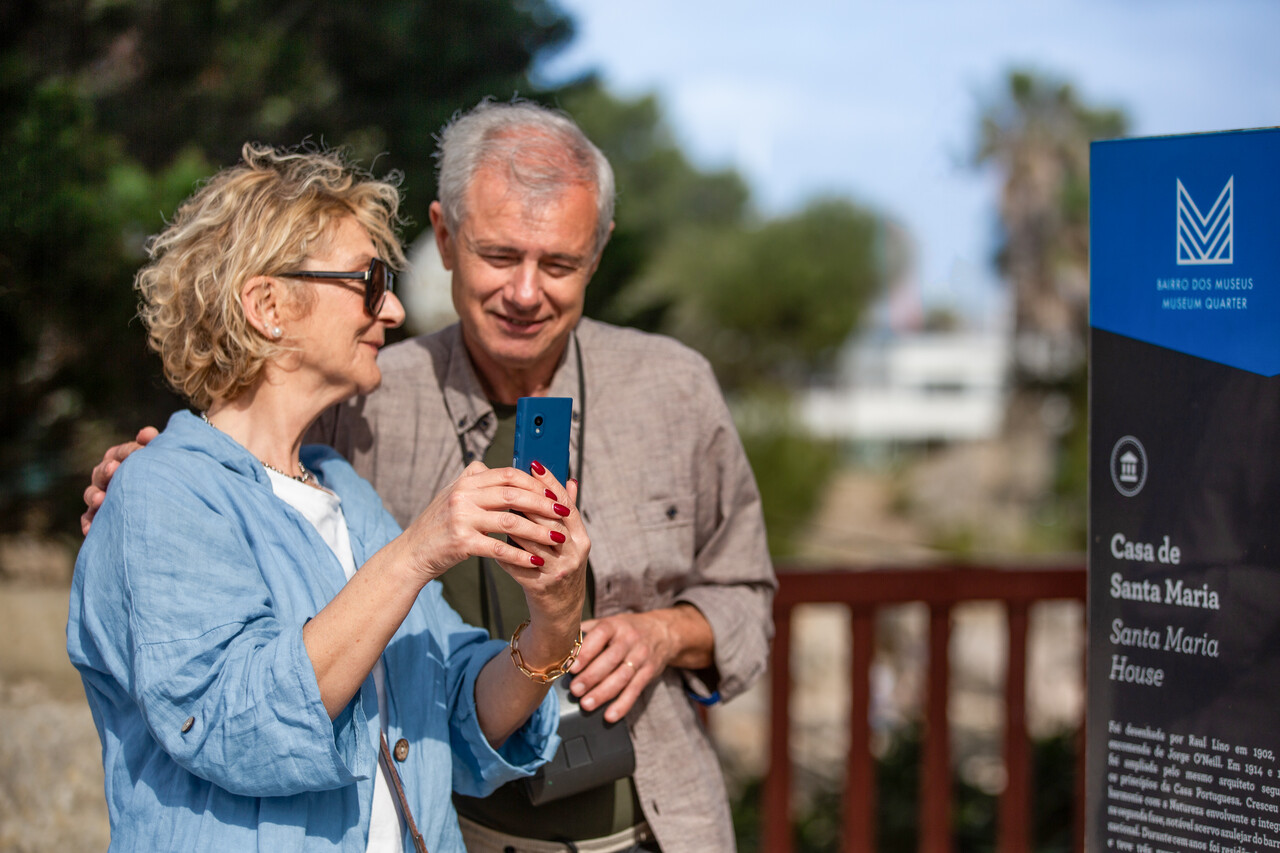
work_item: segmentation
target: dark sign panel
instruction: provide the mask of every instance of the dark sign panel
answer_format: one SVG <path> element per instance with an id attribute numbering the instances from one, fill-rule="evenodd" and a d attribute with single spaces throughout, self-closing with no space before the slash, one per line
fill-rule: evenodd
<path id="1" fill-rule="evenodd" d="M 1280 477 L 1280 131 L 1264 130 L 1094 143 L 1091 156 L 1091 344 L 1090 563 L 1087 794 L 1089 851 L 1253 851 L 1280 847 Z"/>

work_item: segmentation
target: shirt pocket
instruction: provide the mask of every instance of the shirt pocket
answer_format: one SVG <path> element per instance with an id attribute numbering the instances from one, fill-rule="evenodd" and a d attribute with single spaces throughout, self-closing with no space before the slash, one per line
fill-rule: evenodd
<path id="1" fill-rule="evenodd" d="M 695 513 L 696 499 L 692 493 L 648 500 L 635 506 L 637 524 L 647 557 L 644 574 L 647 595 L 656 594 L 663 605 L 670 603 L 689 582 L 689 574 L 693 566 L 695 547 Z"/>

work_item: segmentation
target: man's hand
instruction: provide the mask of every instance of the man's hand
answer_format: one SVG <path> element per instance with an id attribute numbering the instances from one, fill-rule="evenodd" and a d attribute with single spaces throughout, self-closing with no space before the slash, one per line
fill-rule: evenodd
<path id="1" fill-rule="evenodd" d="M 570 689 L 587 711 L 609 702 L 603 716 L 611 723 L 622 719 L 631 709 L 643 690 L 669 666 L 697 670 L 713 666 L 714 639 L 709 623 L 694 606 L 678 603 L 675 607 L 639 613 L 623 613 L 583 622 L 584 643 L 571 671 L 574 675 Z"/>
<path id="2" fill-rule="evenodd" d="M 148 426 L 139 431 L 134 441 L 111 447 L 105 453 L 101 462 L 92 469 L 91 483 L 84 493 L 84 500 L 87 508 L 81 517 L 82 534 L 87 536 L 93 519 L 105 499 L 107 488 L 112 477 L 122 461 L 129 455 L 147 444 L 160 433 L 156 428 Z"/>

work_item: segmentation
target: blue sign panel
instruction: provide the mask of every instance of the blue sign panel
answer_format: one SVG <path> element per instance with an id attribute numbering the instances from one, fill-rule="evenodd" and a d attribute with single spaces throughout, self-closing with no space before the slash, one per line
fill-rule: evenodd
<path id="1" fill-rule="evenodd" d="M 1086 776 L 1086 850 L 1156 853 L 1197 849 L 1217 853 L 1280 849 L 1280 517 L 1280 147 L 1280 130 L 1266 130 L 1094 143 L 1091 162 L 1091 255 L 1088 719 Z"/>
<path id="2" fill-rule="evenodd" d="M 1280 129 L 1093 143 L 1091 155 L 1091 326 L 1266 376 L 1280 374 L 1280 220 Z"/>

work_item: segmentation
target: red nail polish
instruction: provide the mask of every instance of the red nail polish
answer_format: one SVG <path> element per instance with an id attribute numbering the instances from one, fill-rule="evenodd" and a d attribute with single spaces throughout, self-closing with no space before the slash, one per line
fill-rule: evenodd
<path id="1" fill-rule="evenodd" d="M 533 460 L 531 464 L 531 469 L 533 473 L 540 476 L 545 474 L 545 468 L 537 460 Z"/>
<path id="2" fill-rule="evenodd" d="M 544 565 L 545 561 L 541 556 L 537 555 L 530 555 L 530 561 L 532 565 L 536 567 L 540 567 Z"/>
<path id="3" fill-rule="evenodd" d="M 556 502 L 553 506 L 554 512 L 562 517 L 566 517 L 570 514 L 570 510 L 566 507 Z"/>
<path id="4" fill-rule="evenodd" d="M 573 484 L 571 485 L 578 486 L 578 482 L 576 478 L 570 478 L 568 482 L 568 484 Z"/>
<path id="5" fill-rule="evenodd" d="M 566 536 L 558 531 L 550 531 L 550 537 L 553 542 L 560 545 L 566 541 Z"/>
<path id="6" fill-rule="evenodd" d="M 558 499 L 555 493 L 549 489 L 545 489 L 544 493 L 547 498 L 557 502 Z"/>

